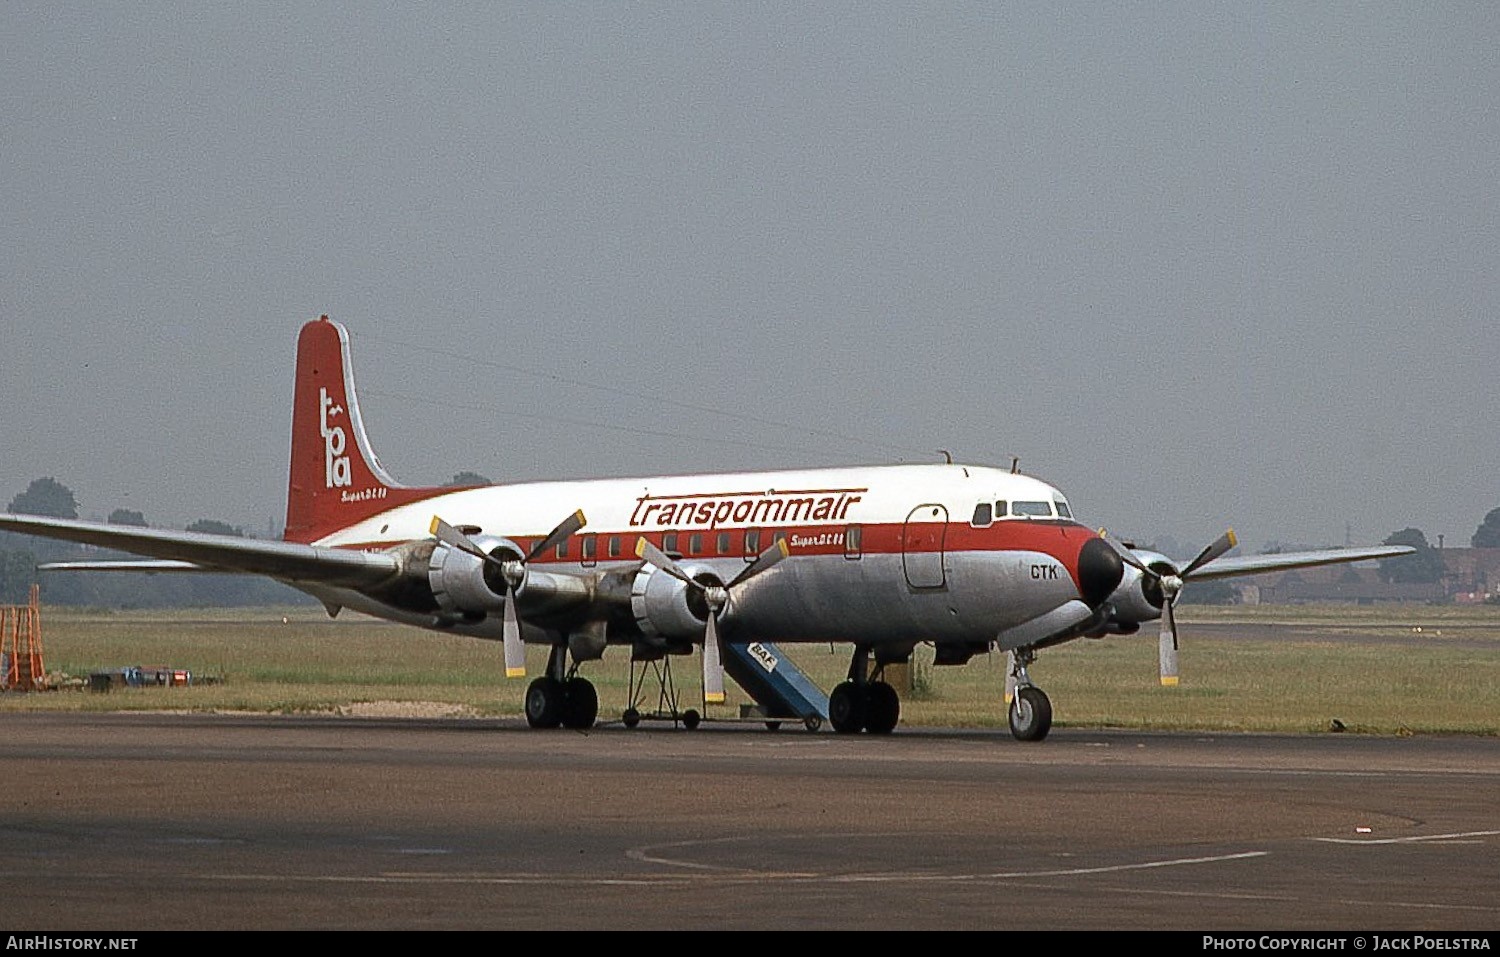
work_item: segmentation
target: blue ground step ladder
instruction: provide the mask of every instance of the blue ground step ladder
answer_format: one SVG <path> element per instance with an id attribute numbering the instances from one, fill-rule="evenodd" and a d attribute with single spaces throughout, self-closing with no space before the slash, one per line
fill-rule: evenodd
<path id="1" fill-rule="evenodd" d="M 758 705 L 756 712 L 745 715 L 769 723 L 786 720 L 802 722 L 809 730 L 815 730 L 828 720 L 828 696 L 809 678 L 774 643 L 762 641 L 743 643 L 723 641 L 721 659 L 725 671 Z"/>

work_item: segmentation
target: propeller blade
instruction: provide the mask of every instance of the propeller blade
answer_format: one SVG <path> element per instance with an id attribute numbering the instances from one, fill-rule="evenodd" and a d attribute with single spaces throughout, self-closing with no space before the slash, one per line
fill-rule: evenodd
<path id="1" fill-rule="evenodd" d="M 499 567 L 503 567 L 504 562 L 488 554 L 458 529 L 443 520 L 438 516 L 433 516 L 429 531 L 442 543 Z"/>
<path id="2" fill-rule="evenodd" d="M 508 585 L 503 615 L 503 626 L 502 630 L 506 671 L 507 678 L 524 677 L 526 673 L 524 644 L 521 635 L 519 622 L 517 614 L 514 588 Z"/>
<path id="3" fill-rule="evenodd" d="M 561 523 L 542 541 L 533 547 L 526 557 L 525 561 L 530 562 L 543 553 L 564 541 L 586 525 L 584 514 L 581 509 L 572 514 Z"/>
<path id="4" fill-rule="evenodd" d="M 1174 688 L 1179 682 L 1178 659 L 1178 643 L 1173 602 L 1164 602 L 1159 641 L 1159 677 L 1161 685 Z"/>
<path id="5" fill-rule="evenodd" d="M 723 703 L 726 699 L 724 687 L 724 674 L 716 622 L 717 614 L 711 610 L 706 625 L 703 658 L 703 689 L 705 703 Z"/>
<path id="6" fill-rule="evenodd" d="M 521 576 L 516 572 L 533 559 L 565 540 L 585 525 L 585 516 L 579 509 L 558 525 L 521 560 L 508 562 L 490 555 L 460 530 L 435 515 L 430 526 L 430 531 L 441 543 L 487 562 L 505 572 L 506 591 L 503 604 L 502 633 L 507 678 L 524 677 L 526 673 L 525 652 L 516 605 L 516 585 Z"/>
<path id="7" fill-rule="evenodd" d="M 726 587 L 730 589 L 769 569 L 789 554 L 789 547 L 784 539 L 775 542 L 769 547 L 760 553 L 753 562 L 746 566 Z"/>
<path id="8" fill-rule="evenodd" d="M 778 540 L 758 555 L 753 562 L 746 566 L 725 586 L 709 585 L 691 578 L 677 563 L 645 538 L 637 538 L 635 553 L 642 560 L 703 593 L 708 600 L 708 614 L 705 625 L 703 660 L 703 683 L 705 703 L 721 703 L 725 701 L 724 678 L 717 620 L 725 605 L 729 592 L 735 587 L 769 569 L 789 554 L 789 547 L 784 540 Z"/>
<path id="9" fill-rule="evenodd" d="M 1101 528 L 1098 533 L 1100 537 L 1104 539 L 1119 556 L 1123 562 L 1138 570 L 1143 574 L 1155 578 L 1160 578 L 1159 573 L 1153 570 L 1146 565 L 1129 549 L 1108 535 L 1105 529 Z"/>
<path id="10" fill-rule="evenodd" d="M 1159 638 L 1159 675 L 1162 686 L 1176 686 L 1179 682 L 1178 657 L 1179 646 L 1174 606 L 1183 586 L 1192 573 L 1227 553 L 1239 543 L 1231 528 L 1205 548 L 1178 573 L 1162 572 L 1147 566 L 1128 549 L 1108 536 L 1107 532 L 1101 528 L 1098 534 L 1107 541 L 1124 562 L 1160 584 L 1162 593 L 1161 628 Z"/>
<path id="11" fill-rule="evenodd" d="M 637 556 L 648 563 L 660 569 L 673 577 L 690 585 L 701 589 L 703 586 L 686 574 L 676 562 L 653 545 L 645 538 L 637 538 L 636 551 Z"/>
<path id="12" fill-rule="evenodd" d="M 1207 547 L 1179 573 L 1179 577 L 1185 580 L 1191 576 L 1193 572 L 1226 553 L 1237 545 L 1237 538 L 1233 530 L 1229 529 L 1221 536 Z"/>

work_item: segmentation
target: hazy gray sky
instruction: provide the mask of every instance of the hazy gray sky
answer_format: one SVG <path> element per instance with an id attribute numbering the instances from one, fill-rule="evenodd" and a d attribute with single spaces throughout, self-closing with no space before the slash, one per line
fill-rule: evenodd
<path id="1" fill-rule="evenodd" d="M 1233 524 L 1246 544 L 1373 542 L 1408 524 L 1462 546 L 1500 495 L 1500 5 L 1477 3 L 1027 4 L 71 4 L 0 4 L 0 390 L 0 506 L 41 474 L 73 487 L 88 517 L 126 506 L 167 527 L 211 516 L 262 531 L 284 508 L 294 339 L 301 322 L 327 312 L 350 328 L 367 427 L 386 467 L 406 483 L 428 484 L 469 468 L 501 480 L 934 460 L 940 447 L 971 463 L 1020 464 L 1068 492 L 1082 520 L 1142 538 L 1171 534 L 1191 549 Z"/>

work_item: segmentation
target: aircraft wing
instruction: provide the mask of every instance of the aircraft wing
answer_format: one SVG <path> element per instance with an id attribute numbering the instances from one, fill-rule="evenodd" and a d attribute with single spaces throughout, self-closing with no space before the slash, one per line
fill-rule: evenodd
<path id="1" fill-rule="evenodd" d="M 145 556 L 156 561 L 138 562 L 89 562 L 53 563 L 48 567 L 95 571 L 109 565 L 115 570 L 144 571 L 203 571 L 257 574 L 288 581 L 362 587 L 379 586 L 400 572 L 395 556 L 279 541 L 268 541 L 221 535 L 117 525 L 77 520 L 5 514 L 0 516 L 0 530 L 76 542 Z"/>
<path id="2" fill-rule="evenodd" d="M 1415 549 L 1408 546 L 1372 546 L 1365 547 L 1294 552 L 1248 556 L 1219 558 L 1191 571 L 1191 580 L 1205 580 L 1330 564 L 1396 557 L 1414 553 Z"/>

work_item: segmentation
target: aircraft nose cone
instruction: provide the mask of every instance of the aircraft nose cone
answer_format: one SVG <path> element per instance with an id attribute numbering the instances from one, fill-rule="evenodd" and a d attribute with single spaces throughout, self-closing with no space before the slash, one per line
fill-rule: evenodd
<path id="1" fill-rule="evenodd" d="M 1124 564 L 1120 556 L 1103 538 L 1095 537 L 1085 542 L 1080 550 L 1078 562 L 1078 585 L 1081 598 L 1090 608 L 1097 608 L 1111 596 L 1122 580 Z"/>

